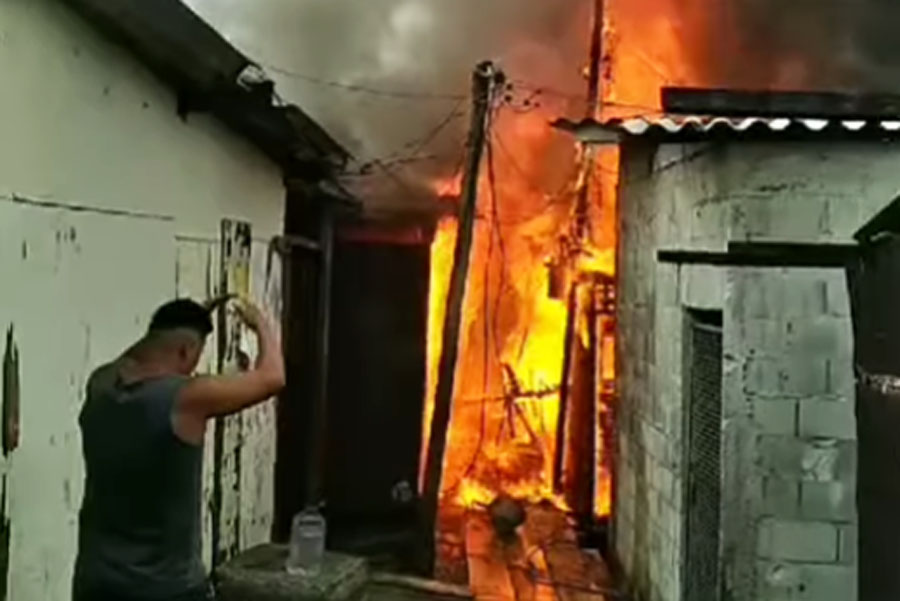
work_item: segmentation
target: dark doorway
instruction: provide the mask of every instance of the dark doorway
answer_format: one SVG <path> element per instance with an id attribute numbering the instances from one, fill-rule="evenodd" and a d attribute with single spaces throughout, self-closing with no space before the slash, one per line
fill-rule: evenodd
<path id="1" fill-rule="evenodd" d="M 425 235 L 346 228 L 339 231 L 335 247 L 333 289 L 325 488 L 331 548 L 370 556 L 396 559 L 407 551 L 414 535 L 426 368 L 426 338 L 430 260 L 430 237 Z"/>
<path id="2" fill-rule="evenodd" d="M 722 313 L 717 311 L 688 311 L 685 341 L 685 439 L 686 443 L 685 538 L 684 599 L 720 600 L 721 464 L 722 442 Z"/>

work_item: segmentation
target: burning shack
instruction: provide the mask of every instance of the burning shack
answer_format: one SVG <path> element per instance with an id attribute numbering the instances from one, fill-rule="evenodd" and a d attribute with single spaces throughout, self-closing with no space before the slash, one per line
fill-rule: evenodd
<path id="1" fill-rule="evenodd" d="M 546 110 L 519 111 L 504 105 L 509 88 L 492 79 L 491 114 L 474 120 L 481 129 L 482 144 L 469 144 L 470 159 L 481 171 L 432 183 L 441 200 L 437 211 L 324 214 L 308 204 L 289 205 L 308 214 L 286 216 L 290 234 L 319 240 L 322 227 L 331 230 L 328 275 L 298 259 L 292 262 L 287 301 L 293 316 L 288 334 L 288 360 L 295 377 L 290 397 L 328 399 L 305 415 L 282 413 L 279 439 L 281 466 L 277 538 L 285 537 L 290 516 L 310 500 L 325 499 L 331 549 L 362 554 L 395 569 L 416 564 L 444 579 L 467 584 L 480 596 L 497 584 L 508 598 L 540 586 L 554 587 L 552 570 L 567 569 L 572 582 L 588 588 L 606 578 L 599 556 L 584 562 L 580 543 L 603 531 L 608 515 L 611 491 L 611 409 L 614 403 L 615 195 L 604 177 L 614 166 L 576 148 L 570 136 L 552 129 Z M 441 369 L 454 273 L 465 281 L 457 290 L 457 357 Z M 450 372 L 455 377 L 443 422 L 437 416 L 439 380 Z M 457 268 L 453 250 L 466 227 L 471 235 L 468 268 Z M 501 555 L 515 548 L 528 570 L 512 576 L 511 559 Z M 519 525 L 527 536 L 495 545 Z M 446 434 L 446 446 L 433 454 L 434 433 Z M 319 301 L 309 294 L 292 296 L 291 290 L 319 290 Z M 469 202 L 471 220 L 460 216 Z M 325 328 L 327 345 L 315 336 Z M 429 516 L 429 499 L 437 506 Z"/>
<path id="2" fill-rule="evenodd" d="M 853 335 L 844 268 L 855 254 L 854 233 L 894 199 L 900 186 L 900 120 L 894 98 L 801 93 L 753 93 L 707 90 L 672 89 L 663 91 L 664 114 L 565 125 L 587 144 L 616 145 L 620 148 L 618 339 L 618 407 L 612 515 L 615 556 L 641 599 L 857 599 L 856 419 L 854 413 Z"/>

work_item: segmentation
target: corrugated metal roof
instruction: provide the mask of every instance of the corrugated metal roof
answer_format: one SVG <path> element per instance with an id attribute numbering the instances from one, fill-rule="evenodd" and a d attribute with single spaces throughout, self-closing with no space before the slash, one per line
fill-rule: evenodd
<path id="1" fill-rule="evenodd" d="M 560 120 L 553 124 L 558 128 L 575 133 L 583 142 L 614 143 L 624 136 L 686 137 L 690 138 L 747 136 L 758 135 L 769 137 L 805 137 L 818 135 L 880 137 L 900 137 L 900 117 L 894 120 L 833 119 L 783 117 L 777 118 L 743 117 L 738 118 L 672 115 L 641 116 L 603 121 L 587 120 L 579 122 Z"/>

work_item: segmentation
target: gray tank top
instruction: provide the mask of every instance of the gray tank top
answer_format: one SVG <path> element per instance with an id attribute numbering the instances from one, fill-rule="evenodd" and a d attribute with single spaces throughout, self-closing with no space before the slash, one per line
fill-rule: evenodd
<path id="1" fill-rule="evenodd" d="M 201 588 L 206 580 L 201 557 L 201 522 L 202 448 L 182 442 L 174 433 L 171 418 L 176 395 L 188 379 L 180 377 L 154 379 L 127 386 L 120 383 L 116 367 L 107 366 L 97 370 L 89 381 L 86 401 L 80 416 L 86 472 L 85 492 L 80 517 L 79 547 L 74 584 L 76 590 L 97 590 L 149 599 L 173 597 Z"/>

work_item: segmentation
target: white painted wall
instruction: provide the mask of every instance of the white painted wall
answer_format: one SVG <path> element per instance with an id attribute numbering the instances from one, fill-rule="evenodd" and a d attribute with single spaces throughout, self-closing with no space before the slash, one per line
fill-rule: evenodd
<path id="1" fill-rule="evenodd" d="M 22 364 L 22 444 L 0 468 L 9 479 L 12 541 L 9 597 L 10 601 L 68 601 L 83 473 L 76 420 L 84 382 L 92 367 L 111 358 L 142 333 L 153 307 L 177 294 L 202 297 L 212 290 L 217 277 L 219 222 L 226 217 L 251 222 L 254 235 L 253 295 L 264 301 L 266 240 L 282 231 L 284 192 L 279 169 L 246 143 L 206 116 L 176 117 L 174 95 L 133 58 L 100 37 L 91 26 L 57 0 L 0 0 L 0 247 L 0 327 L 14 326 Z M 247 417 L 255 425 L 244 449 L 245 483 L 242 539 L 247 545 L 267 540 L 271 521 L 274 448 L 274 411 L 270 404 Z M 15 203 L 14 196 L 38 202 Z"/>

